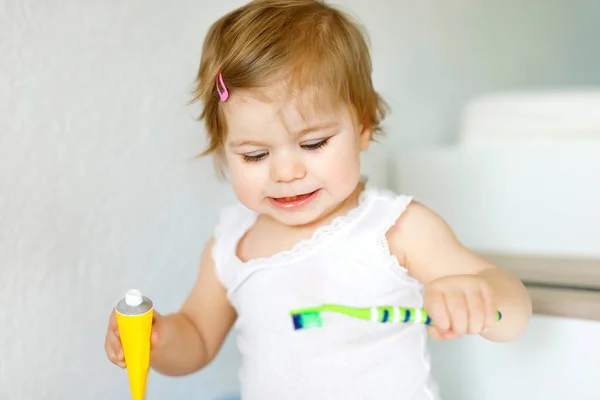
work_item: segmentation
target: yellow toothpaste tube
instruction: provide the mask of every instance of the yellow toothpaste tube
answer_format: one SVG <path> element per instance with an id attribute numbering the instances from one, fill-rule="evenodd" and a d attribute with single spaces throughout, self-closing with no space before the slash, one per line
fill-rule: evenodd
<path id="1" fill-rule="evenodd" d="M 145 400 L 147 379 L 150 367 L 150 340 L 153 317 L 153 304 L 151 300 L 141 294 L 139 290 L 132 289 L 128 291 L 123 299 L 118 302 L 115 308 L 119 332 L 124 354 L 132 400 Z"/>

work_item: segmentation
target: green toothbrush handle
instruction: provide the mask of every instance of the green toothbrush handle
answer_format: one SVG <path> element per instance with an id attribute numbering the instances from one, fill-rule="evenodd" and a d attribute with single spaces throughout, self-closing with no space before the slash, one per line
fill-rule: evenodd
<path id="1" fill-rule="evenodd" d="M 415 308 L 388 306 L 369 307 L 363 308 L 351 307 L 329 304 L 319 307 L 320 311 L 326 311 L 339 313 L 365 320 L 383 323 L 414 323 L 428 325 L 433 325 L 431 318 L 424 309 L 419 308 Z M 496 321 L 499 321 L 502 317 L 501 313 L 497 311 Z"/>

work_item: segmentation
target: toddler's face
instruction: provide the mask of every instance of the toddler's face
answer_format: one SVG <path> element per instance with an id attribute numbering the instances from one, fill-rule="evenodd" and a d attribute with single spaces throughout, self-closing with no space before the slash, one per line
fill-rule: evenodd
<path id="1" fill-rule="evenodd" d="M 370 139 L 370 131 L 361 127 L 356 121 L 348 107 L 340 107 L 335 110 L 316 113 L 311 108 L 304 108 L 302 115 L 296 102 L 284 100 L 268 101 L 248 93 L 238 93 L 231 94 L 224 106 L 228 132 L 225 148 L 225 154 L 234 191 L 241 202 L 247 207 L 287 225 L 301 225 L 311 223 L 332 211 L 354 191 L 360 179 L 360 152 L 368 147 Z M 269 98 L 276 98 L 278 87 L 274 87 L 265 92 Z"/>

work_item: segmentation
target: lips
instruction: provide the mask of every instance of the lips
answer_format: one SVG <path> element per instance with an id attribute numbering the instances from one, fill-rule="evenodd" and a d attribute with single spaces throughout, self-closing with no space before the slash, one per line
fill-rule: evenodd
<path id="1" fill-rule="evenodd" d="M 274 207 L 282 209 L 297 209 L 305 206 L 311 202 L 318 196 L 319 190 L 315 190 L 315 191 L 308 193 L 291 196 L 281 197 L 270 197 L 269 200 Z"/>
<path id="2" fill-rule="evenodd" d="M 283 203 L 287 203 L 302 200 L 307 198 L 312 194 L 315 192 L 311 192 L 305 194 L 297 195 L 290 197 L 286 197 L 274 198 L 274 200 Z"/>

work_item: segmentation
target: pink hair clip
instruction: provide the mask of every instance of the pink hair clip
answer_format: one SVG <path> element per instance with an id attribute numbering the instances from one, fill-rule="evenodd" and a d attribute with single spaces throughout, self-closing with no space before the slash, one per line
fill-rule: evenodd
<path id="1" fill-rule="evenodd" d="M 221 72 L 220 71 L 216 80 L 216 88 L 222 102 L 226 101 L 229 95 L 227 88 L 224 83 Z M 220 90 L 219 85 L 219 81 L 223 89 L 223 91 Z"/>

